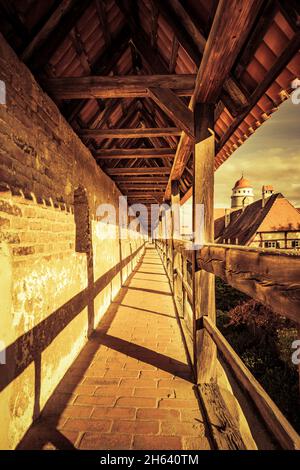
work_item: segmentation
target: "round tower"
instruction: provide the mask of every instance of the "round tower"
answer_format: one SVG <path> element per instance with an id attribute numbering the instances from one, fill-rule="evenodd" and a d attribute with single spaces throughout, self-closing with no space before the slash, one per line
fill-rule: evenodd
<path id="1" fill-rule="evenodd" d="M 254 199 L 253 188 L 251 184 L 247 179 L 242 176 L 235 184 L 235 185 L 232 190 L 231 203 L 231 207 L 234 208 L 242 208 L 254 202 Z"/>

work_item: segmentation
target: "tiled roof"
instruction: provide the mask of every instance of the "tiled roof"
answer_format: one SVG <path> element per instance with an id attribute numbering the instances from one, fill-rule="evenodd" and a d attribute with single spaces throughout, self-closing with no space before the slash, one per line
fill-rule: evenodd
<path id="1" fill-rule="evenodd" d="M 153 63 L 147 62 L 136 43 L 136 34 L 140 35 L 143 46 L 152 51 L 154 59 L 159 59 L 160 69 L 167 73 L 196 74 L 203 54 L 203 44 L 207 40 L 218 2 L 211 0 L 187 0 L 181 3 L 203 39 L 201 45 L 178 17 L 171 0 L 140 0 L 136 1 L 110 0 L 73 0 L 72 4 L 86 6 L 70 30 L 66 30 L 61 42 L 55 49 L 39 74 L 48 77 L 77 77 L 95 74 L 104 75 L 141 75 L 158 73 Z M 215 162 L 216 169 L 249 137 L 259 128 L 288 96 L 292 89 L 291 82 L 300 75 L 299 32 L 299 14 L 297 20 L 295 7 L 284 10 L 284 2 L 265 2 L 248 38 L 240 52 L 229 77 L 231 90 L 224 86 L 216 108 L 215 132 L 217 152 Z M 76 132 L 80 128 L 116 128 L 121 125 L 128 127 L 166 127 L 174 124 L 162 109 L 149 98 L 137 99 L 84 100 L 80 103 L 64 101 L 57 102 L 62 112 L 73 126 Z M 10 0 L 8 9 L 0 5 L 0 30 L 20 55 L 30 40 L 57 6 L 58 2 L 51 0 Z M 145 139 L 124 139 L 121 143 L 118 139 L 83 138 L 84 143 L 93 151 L 98 148 L 139 147 L 170 147 L 176 149 L 180 137 L 172 136 L 167 138 Z M 185 165 L 180 181 L 180 188 L 182 196 L 190 189 L 192 182 L 192 156 Z M 152 159 L 144 162 L 137 159 L 134 166 L 169 166 L 172 162 L 162 159 Z M 104 169 L 114 166 L 124 166 L 129 162 L 104 160 L 101 164 Z M 127 14 L 123 6 L 133 6 Z M 188 104 L 186 97 L 182 100 Z"/>
<path id="2" fill-rule="evenodd" d="M 294 206 L 281 194 L 277 193 L 269 197 L 266 201 L 264 207 L 261 199 L 247 206 L 243 209 L 237 210 L 231 213 L 229 225 L 225 228 L 225 217 L 218 218 L 215 222 L 215 239 L 221 243 L 225 240 L 235 244 L 238 239 L 238 244 L 243 245 L 249 244 L 254 236 L 258 232 L 268 232 L 288 230 L 300 230 L 300 214 Z"/>

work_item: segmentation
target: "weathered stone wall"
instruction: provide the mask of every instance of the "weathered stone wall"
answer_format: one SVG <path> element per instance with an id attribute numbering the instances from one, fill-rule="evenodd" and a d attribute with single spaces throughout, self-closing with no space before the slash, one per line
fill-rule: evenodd
<path id="1" fill-rule="evenodd" d="M 0 348 L 2 355 L 5 346 L 6 364 L 0 365 L 0 449 L 11 449 L 16 446 L 32 422 L 39 414 L 46 402 L 85 342 L 88 334 L 99 321 L 121 286 L 121 281 L 126 279 L 141 255 L 144 241 L 141 236 L 134 240 L 103 239 L 97 236 L 97 232 L 105 229 L 97 219 L 96 209 L 100 203 L 110 203 L 118 207 L 119 192 L 110 178 L 106 176 L 96 164 L 90 153 L 68 125 L 53 102 L 39 87 L 30 73 L 0 35 L 0 79 L 6 83 L 7 97 L 6 106 L 0 106 Z M 85 188 L 90 216 L 89 225 L 90 244 L 86 250 L 76 250 L 76 226 L 74 214 L 74 193 L 79 186 Z"/>

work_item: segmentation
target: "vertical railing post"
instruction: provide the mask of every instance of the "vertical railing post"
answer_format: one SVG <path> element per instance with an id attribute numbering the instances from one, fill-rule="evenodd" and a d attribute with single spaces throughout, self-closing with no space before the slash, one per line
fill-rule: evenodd
<path id="1" fill-rule="evenodd" d="M 161 252 L 162 235 L 162 216 L 160 212 L 159 214 L 158 223 L 157 235 L 157 239 L 156 241 L 159 249 Z"/>
<path id="2" fill-rule="evenodd" d="M 204 104 L 198 103 L 194 109 L 195 129 L 194 166 L 193 185 L 193 221 L 194 241 L 198 244 L 210 243 L 214 241 L 214 219 L 213 215 L 214 207 L 214 171 L 215 141 L 213 132 L 214 126 L 214 104 Z M 207 315 L 214 324 L 216 320 L 215 301 L 215 279 L 213 274 L 203 271 L 197 269 L 196 251 L 194 251 L 193 274 L 194 346 L 194 360 L 196 376 L 199 383 L 208 383 L 215 380 L 216 374 L 217 348 L 212 339 L 203 326 L 203 316 Z M 200 205 L 203 205 L 203 210 L 204 220 L 202 220 L 201 215 Z"/>
<path id="3" fill-rule="evenodd" d="M 171 268 L 170 266 L 172 258 L 172 228 L 171 205 L 171 201 L 166 201 L 169 207 L 164 213 L 165 220 L 166 246 L 166 269 L 170 280 L 172 279 L 171 272 Z"/>
<path id="4" fill-rule="evenodd" d="M 164 210 L 162 213 L 162 225 L 163 243 L 163 262 L 165 266 L 166 269 L 167 267 L 167 242 L 166 235 L 167 231 L 166 224 L 166 214 Z"/>
<path id="5" fill-rule="evenodd" d="M 172 236 L 171 245 L 171 267 L 173 290 L 175 296 L 175 280 L 174 271 L 176 263 L 176 253 L 175 249 L 174 240 L 179 239 L 180 235 L 180 201 L 179 182 L 174 180 L 171 183 L 171 238 Z"/>

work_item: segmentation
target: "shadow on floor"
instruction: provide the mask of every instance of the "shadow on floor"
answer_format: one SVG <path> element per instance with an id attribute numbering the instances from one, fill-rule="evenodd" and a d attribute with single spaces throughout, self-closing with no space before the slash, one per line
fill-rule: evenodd
<path id="1" fill-rule="evenodd" d="M 62 414 L 68 404 L 73 392 L 83 379 L 88 368 L 102 345 L 165 371 L 173 375 L 181 378 L 187 381 L 192 382 L 190 367 L 184 363 L 147 348 L 113 336 L 107 333 L 129 289 L 149 292 L 157 294 L 168 295 L 172 294 L 161 291 L 133 288 L 128 286 L 140 268 L 142 264 L 145 264 L 145 258 L 143 258 L 129 277 L 116 298 L 102 319 L 97 329 L 91 336 L 89 340 L 62 380 L 45 406 L 41 416 L 30 428 L 17 448 L 18 450 L 27 449 L 35 449 L 54 448 L 60 450 L 76 450 L 76 442 L 71 432 L 64 431 L 64 435 L 58 430 Z M 68 393 L 61 393 L 61 386 L 67 384 Z"/>
<path id="2" fill-rule="evenodd" d="M 118 306 L 125 307 L 136 310 L 140 311 L 157 315 L 173 319 L 175 318 L 171 315 L 170 315 L 163 313 L 152 310 L 144 309 L 140 307 L 136 307 L 131 305 L 123 304 L 121 304 Z"/>
<path id="3" fill-rule="evenodd" d="M 82 380 L 90 364 L 93 360 L 100 346 L 99 341 L 96 337 L 96 331 L 90 336 L 88 341 L 59 384 L 46 404 L 41 415 L 31 426 L 17 447 L 17 450 L 29 449 L 37 450 L 42 449 L 48 444 L 52 445 L 59 450 L 66 450 L 75 449 L 74 444 L 63 435 L 57 429 L 61 415 L 66 407 L 73 392 Z M 129 277 L 112 304 L 99 323 L 98 330 L 101 329 L 102 335 L 107 332 L 117 313 L 117 311 L 125 296 L 128 288 L 125 286 L 130 283 L 137 270 L 142 265 L 142 260 L 140 260 L 135 269 Z M 61 386 L 68 383 L 68 393 L 59 393 Z M 73 370 L 79 370 L 78 364 L 82 367 L 83 360 L 87 365 L 85 369 L 78 372 L 74 375 Z M 51 418 L 49 420 L 48 411 L 53 409 L 55 406 L 55 415 L 51 414 Z"/>
<path id="4" fill-rule="evenodd" d="M 155 294 L 163 295 L 167 296 L 171 296 L 173 295 L 169 292 L 166 292 L 153 289 L 149 289 L 136 287 L 128 287 L 128 289 L 133 290 L 145 292 Z"/>

